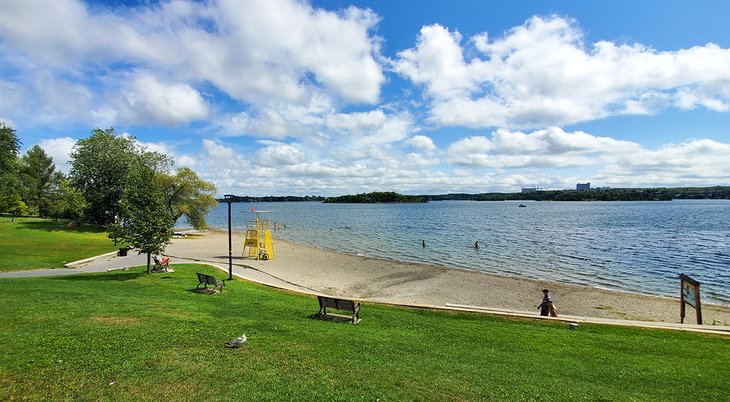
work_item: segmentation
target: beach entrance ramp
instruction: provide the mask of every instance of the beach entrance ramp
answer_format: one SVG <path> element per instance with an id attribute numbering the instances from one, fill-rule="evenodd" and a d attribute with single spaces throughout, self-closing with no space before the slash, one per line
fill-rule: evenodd
<path id="1" fill-rule="evenodd" d="M 255 211 L 252 207 L 252 211 L 249 213 L 244 212 L 244 217 L 246 225 L 246 237 L 242 253 L 242 257 L 251 258 L 258 260 L 271 260 L 275 258 L 275 253 L 270 228 L 272 211 Z"/>

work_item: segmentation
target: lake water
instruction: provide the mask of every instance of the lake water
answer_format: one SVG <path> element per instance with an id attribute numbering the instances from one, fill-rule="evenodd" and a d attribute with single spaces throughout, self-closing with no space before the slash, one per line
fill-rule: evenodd
<path id="1" fill-rule="evenodd" d="M 275 237 L 306 245 L 367 256 L 466 268 L 497 274 L 585 285 L 603 288 L 677 297 L 679 293 L 679 274 L 684 273 L 701 282 L 702 299 L 706 302 L 730 305 L 730 200 L 676 200 L 669 202 L 524 202 L 525 208 L 518 207 L 518 202 L 443 201 L 420 204 L 327 204 L 316 202 L 263 203 L 232 203 L 233 230 L 245 231 L 244 212 L 250 214 L 251 209 L 272 211 L 272 222 L 286 226 L 285 230 L 272 231 Z M 214 227 L 227 229 L 227 205 L 222 203 L 210 212 L 207 222 Z M 477 240 L 480 244 L 479 250 L 472 247 Z"/>

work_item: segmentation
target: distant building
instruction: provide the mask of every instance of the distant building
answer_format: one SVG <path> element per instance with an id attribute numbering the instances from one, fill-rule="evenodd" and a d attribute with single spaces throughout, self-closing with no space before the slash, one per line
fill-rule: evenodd
<path id="1" fill-rule="evenodd" d="M 586 190 L 590 190 L 591 188 L 590 182 L 586 183 L 577 183 L 576 188 L 577 191 Z"/>
<path id="2" fill-rule="evenodd" d="M 537 186 L 534 186 L 530 187 L 523 187 L 521 190 L 522 194 L 529 193 L 539 190 Z"/>

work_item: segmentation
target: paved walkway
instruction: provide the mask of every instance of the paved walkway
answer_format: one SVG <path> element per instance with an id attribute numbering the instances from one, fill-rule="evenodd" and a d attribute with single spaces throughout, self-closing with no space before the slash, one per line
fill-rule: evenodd
<path id="1" fill-rule="evenodd" d="M 103 272 L 130 267 L 147 265 L 147 254 L 139 254 L 131 250 L 127 256 L 118 256 L 116 251 L 66 264 L 64 268 L 0 272 L 0 278 L 27 277 L 38 277 L 81 274 Z M 213 250 L 203 251 L 197 248 L 187 247 L 190 240 L 180 239 L 169 245 L 165 255 L 172 257 L 172 265 L 187 263 L 203 263 L 219 268 L 227 274 L 229 270 L 227 250 L 223 253 L 217 253 Z M 234 276 L 269 286 L 291 290 L 304 293 L 313 294 L 321 293 L 314 289 L 296 284 L 243 263 L 241 257 L 233 256 L 232 272 Z M 255 264 L 256 261 L 245 260 Z"/>

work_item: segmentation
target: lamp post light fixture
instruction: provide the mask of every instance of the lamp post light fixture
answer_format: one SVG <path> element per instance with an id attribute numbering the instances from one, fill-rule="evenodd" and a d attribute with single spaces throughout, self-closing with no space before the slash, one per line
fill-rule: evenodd
<path id="1" fill-rule="evenodd" d="M 232 248 L 231 225 L 231 204 L 235 196 L 230 194 L 225 194 L 224 198 L 228 205 L 228 236 L 229 268 L 229 275 L 228 280 L 232 280 Z"/>

